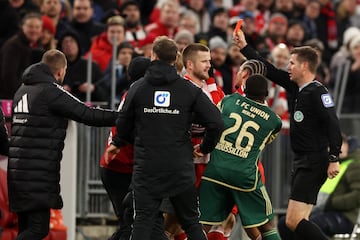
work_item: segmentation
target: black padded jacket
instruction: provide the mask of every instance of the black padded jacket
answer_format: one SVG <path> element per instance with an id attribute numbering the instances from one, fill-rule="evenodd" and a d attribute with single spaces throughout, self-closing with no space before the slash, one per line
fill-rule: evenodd
<path id="1" fill-rule="evenodd" d="M 22 77 L 23 83 L 17 91 L 13 101 L 13 110 L 11 134 L 9 153 L 8 172 L 8 186 L 10 207 L 12 211 L 17 212 L 51 208 L 58 209 L 62 207 L 63 203 L 60 194 L 60 162 L 62 158 L 62 151 L 64 147 L 64 140 L 69 119 L 89 125 L 98 126 L 113 126 L 119 113 L 101 109 L 91 108 L 86 105 L 64 90 L 57 82 L 47 65 L 41 63 L 37 63 L 26 69 Z"/>

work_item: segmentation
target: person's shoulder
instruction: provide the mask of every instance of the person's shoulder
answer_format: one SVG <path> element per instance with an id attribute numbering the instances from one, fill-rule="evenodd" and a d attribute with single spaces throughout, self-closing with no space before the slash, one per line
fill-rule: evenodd
<path id="1" fill-rule="evenodd" d="M 330 94 L 328 90 L 327 87 L 320 82 L 316 80 L 314 80 L 310 85 L 310 89 L 313 93 L 318 94 L 327 94 L 331 95 Z"/>
<path id="2" fill-rule="evenodd" d="M 246 101 L 246 98 L 237 93 L 231 93 L 233 94 L 225 95 L 220 102 L 221 105 L 223 106 L 229 104 L 234 104 L 234 103 L 238 105 L 239 105 L 243 102 Z"/>
<path id="3" fill-rule="evenodd" d="M 312 100 L 317 101 L 321 101 L 323 106 L 326 108 L 330 108 L 335 106 L 332 95 L 330 93 L 326 87 L 321 83 L 317 81 L 315 81 L 311 84 L 311 88 L 309 89 L 311 92 Z"/>
<path id="4" fill-rule="evenodd" d="M 234 99 L 238 99 L 242 101 L 246 99 L 245 97 L 240 94 L 236 92 L 235 93 L 224 95 L 223 100 L 222 98 L 223 103 L 225 101 L 233 100 Z"/>
<path id="5" fill-rule="evenodd" d="M 201 88 L 200 88 L 195 85 L 191 81 L 184 78 L 180 76 L 177 76 L 175 81 L 179 84 L 184 86 L 192 90 L 197 91 L 201 91 Z"/>
<path id="6" fill-rule="evenodd" d="M 141 89 L 150 90 L 149 86 L 148 86 L 146 81 L 144 77 L 141 77 L 130 85 L 128 92 L 132 94 L 135 92 L 137 92 L 141 87 Z"/>

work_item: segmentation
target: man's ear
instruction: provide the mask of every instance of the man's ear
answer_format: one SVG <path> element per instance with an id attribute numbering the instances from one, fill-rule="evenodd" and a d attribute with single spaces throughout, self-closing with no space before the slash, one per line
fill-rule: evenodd
<path id="1" fill-rule="evenodd" d="M 157 55 L 154 51 L 151 50 L 151 59 L 152 61 L 157 60 L 159 59 Z"/>
<path id="2" fill-rule="evenodd" d="M 242 84 L 245 85 L 246 80 L 248 79 L 250 75 L 248 70 L 245 70 L 241 72 L 242 82 L 243 80 Z M 245 78 L 245 82 L 244 80 Z"/>
<path id="3" fill-rule="evenodd" d="M 188 59 L 187 61 L 186 59 L 186 69 L 190 68 L 191 70 L 193 67 L 193 62 L 192 61 Z"/>
<path id="4" fill-rule="evenodd" d="M 56 81 L 61 82 L 62 73 L 61 70 L 56 71 L 54 74 L 54 78 L 55 76 Z"/>
<path id="5" fill-rule="evenodd" d="M 54 74 L 56 79 L 57 81 L 61 76 L 61 70 L 59 70 Z"/>
<path id="6" fill-rule="evenodd" d="M 309 63 L 305 61 L 302 63 L 301 64 L 302 68 L 305 69 L 309 69 Z"/>

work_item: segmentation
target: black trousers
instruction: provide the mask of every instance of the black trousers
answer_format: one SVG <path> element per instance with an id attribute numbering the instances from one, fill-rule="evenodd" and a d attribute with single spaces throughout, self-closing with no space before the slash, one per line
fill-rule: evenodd
<path id="1" fill-rule="evenodd" d="M 131 212 L 133 211 L 127 208 L 132 208 L 132 205 L 128 206 L 123 203 L 124 198 L 129 192 L 129 188 L 131 181 L 132 173 L 123 173 L 117 172 L 101 167 L 100 168 L 100 173 L 102 182 L 112 204 L 115 214 L 119 221 L 119 228 L 113 235 L 110 239 L 119 239 L 124 234 L 124 239 L 128 239 L 132 229 L 131 226 L 125 218 L 129 215 L 129 211 Z"/>
<path id="2" fill-rule="evenodd" d="M 202 226 L 199 222 L 199 217 L 198 200 L 197 191 L 194 185 L 189 187 L 182 192 L 174 196 L 169 197 L 170 200 L 174 207 L 177 216 L 182 227 L 186 233 L 189 240 L 206 240 L 206 237 L 203 231 Z M 159 207 L 162 201 L 162 198 L 158 198 L 152 195 L 143 189 L 134 189 L 134 200 L 135 218 L 133 226 L 133 230 L 131 240 L 153 240 L 150 236 L 154 227 L 154 223 L 158 217 L 159 211 Z"/>
<path id="3" fill-rule="evenodd" d="M 20 212 L 17 213 L 18 217 L 18 221 L 19 231 L 18 235 L 15 240 L 41 240 L 47 236 L 49 232 L 50 216 L 50 209 L 45 209 L 43 210 Z"/>

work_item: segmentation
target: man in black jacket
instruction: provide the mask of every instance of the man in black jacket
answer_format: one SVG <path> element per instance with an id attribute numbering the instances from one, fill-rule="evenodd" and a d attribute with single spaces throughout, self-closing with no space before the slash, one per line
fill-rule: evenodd
<path id="1" fill-rule="evenodd" d="M 44 54 L 40 63 L 34 64 L 27 68 L 22 77 L 23 83 L 15 94 L 13 102 L 13 110 L 8 169 L 8 189 L 10 209 L 18 214 L 19 222 L 19 232 L 17 240 L 41 240 L 47 235 L 49 230 L 50 208 L 61 209 L 63 204 L 60 194 L 60 164 L 68 120 L 69 119 L 95 126 L 113 126 L 118 115 L 117 112 L 103 110 L 88 107 L 62 88 L 61 84 L 65 76 L 67 63 L 65 55 L 57 50 L 49 50 Z"/>
<path id="2" fill-rule="evenodd" d="M 327 178 L 334 178 L 339 172 L 339 165 L 338 158 L 340 151 L 342 141 L 338 118 L 335 112 L 334 103 L 327 89 L 319 82 L 315 80 L 315 74 L 318 63 L 318 59 L 316 51 L 310 47 L 297 47 L 292 50 L 290 60 L 287 68 L 288 72 L 276 68 L 247 45 L 244 34 L 241 30 L 233 35 L 233 42 L 241 49 L 241 53 L 249 59 L 257 59 L 265 63 L 267 67 L 267 76 L 270 80 L 286 89 L 288 98 L 290 118 L 290 135 L 291 145 L 295 155 L 293 163 L 293 168 L 290 197 L 286 217 L 286 224 L 289 229 L 295 232 L 298 239 L 313 239 L 322 240 L 327 238 L 321 230 L 314 224 L 308 220 L 311 211 L 316 201 L 320 188 Z"/>
<path id="3" fill-rule="evenodd" d="M 200 88 L 196 87 L 191 83 L 178 76 L 174 64 L 177 54 L 176 42 L 166 37 L 159 37 L 154 41 L 151 64 L 144 77 L 133 84 L 129 91 L 117 122 L 118 131 L 107 151 L 114 154 L 118 148 L 127 142 L 131 142 L 131 136 L 134 132 L 134 144 L 135 158 L 132 183 L 134 194 L 135 220 L 133 226 L 132 240 L 143 240 L 150 239 L 150 235 L 162 198 L 168 197 L 173 205 L 182 227 L 185 231 L 189 240 L 205 240 L 206 238 L 199 220 L 197 193 L 195 187 L 195 181 L 194 166 L 192 158 L 193 150 L 190 133 L 191 124 L 195 117 L 207 131 L 200 147 L 202 153 L 208 153 L 213 150 L 220 136 L 223 127 L 223 123 L 219 111 Z"/>

